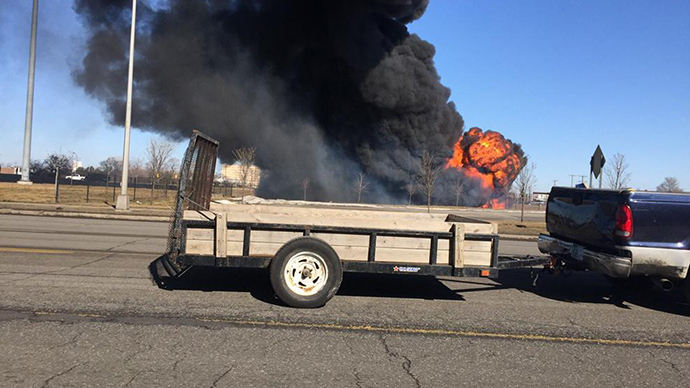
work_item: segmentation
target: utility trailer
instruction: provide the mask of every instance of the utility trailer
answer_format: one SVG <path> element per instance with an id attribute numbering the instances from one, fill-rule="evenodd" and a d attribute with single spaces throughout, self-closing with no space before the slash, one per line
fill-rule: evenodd
<path id="1" fill-rule="evenodd" d="M 160 260 L 168 275 L 175 277 L 194 266 L 245 268 L 267 268 L 275 294 L 287 305 L 306 308 L 322 306 L 335 295 L 341 283 L 343 272 L 413 275 L 496 278 L 499 269 L 548 264 L 548 258 L 499 258 L 498 251 L 499 238 L 496 224 L 457 216 L 385 210 L 375 207 L 292 206 L 279 204 L 247 205 L 211 201 L 211 195 L 218 141 L 194 130 L 180 170 L 180 185 L 170 230 L 167 253 Z"/>

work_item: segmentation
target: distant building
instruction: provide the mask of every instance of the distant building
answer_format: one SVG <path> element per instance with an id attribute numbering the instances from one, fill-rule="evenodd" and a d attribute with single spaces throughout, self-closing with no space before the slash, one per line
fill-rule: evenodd
<path id="1" fill-rule="evenodd" d="M 532 198 L 532 202 L 547 202 L 549 194 L 548 192 L 533 192 L 532 195 L 531 200 Z"/>
<path id="2" fill-rule="evenodd" d="M 242 166 L 238 163 L 233 164 L 221 164 L 221 181 L 226 182 L 233 185 L 244 186 L 245 184 L 242 180 Z M 257 188 L 259 184 L 261 175 L 261 169 L 254 165 L 249 168 L 246 180 L 246 187 Z"/>
<path id="3" fill-rule="evenodd" d="M 82 161 L 78 160 L 74 159 L 76 160 L 72 160 L 72 172 L 76 172 L 78 168 L 83 168 L 83 166 Z"/>
<path id="4" fill-rule="evenodd" d="M 0 174 L 19 175 L 21 174 L 21 170 L 20 167 L 1 167 L 0 170 Z"/>

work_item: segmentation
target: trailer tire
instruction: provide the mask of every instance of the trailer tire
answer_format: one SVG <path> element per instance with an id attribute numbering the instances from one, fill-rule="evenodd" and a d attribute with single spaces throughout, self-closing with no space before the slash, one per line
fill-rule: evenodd
<path id="1" fill-rule="evenodd" d="M 686 278 L 683 283 L 682 287 L 684 296 L 687 303 L 690 303 L 690 277 L 686 277 Z"/>
<path id="2" fill-rule="evenodd" d="M 270 263 L 270 280 L 274 291 L 280 300 L 291 307 L 304 308 L 315 308 L 324 306 L 337 292 L 342 281 L 342 266 L 338 256 L 331 246 L 322 240 L 311 237 L 299 237 L 288 242 L 280 248 Z"/>

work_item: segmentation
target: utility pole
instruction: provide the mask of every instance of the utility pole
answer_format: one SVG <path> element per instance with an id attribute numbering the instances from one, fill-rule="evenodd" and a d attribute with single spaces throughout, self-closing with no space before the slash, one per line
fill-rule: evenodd
<path id="1" fill-rule="evenodd" d="M 581 179 L 581 183 L 585 184 L 585 180 L 587 176 L 585 175 L 580 175 Z"/>
<path id="2" fill-rule="evenodd" d="M 553 186 L 556 186 L 558 181 L 559 180 L 553 180 Z"/>
<path id="3" fill-rule="evenodd" d="M 35 73 L 36 51 L 38 12 L 39 0 L 33 0 L 30 52 L 27 97 L 24 142 L 22 170 L 22 177 L 18 183 L 23 184 L 32 184 L 30 177 L 30 161 L 31 139 L 33 112 L 34 88 Z"/>
<path id="4" fill-rule="evenodd" d="M 570 174 L 571 180 L 571 187 L 574 187 L 574 177 L 576 177 L 578 176 L 574 174 Z"/>
<path id="5" fill-rule="evenodd" d="M 126 109 L 125 130 L 123 157 L 123 164 L 121 184 L 121 194 L 117 197 L 116 210 L 130 210 L 130 205 L 127 191 L 128 185 L 129 152 L 130 144 L 131 118 L 132 100 L 133 69 L 134 61 L 135 31 L 136 33 L 136 12 L 137 0 L 132 0 L 132 9 L 131 32 L 130 41 L 129 64 L 128 80 Z"/>

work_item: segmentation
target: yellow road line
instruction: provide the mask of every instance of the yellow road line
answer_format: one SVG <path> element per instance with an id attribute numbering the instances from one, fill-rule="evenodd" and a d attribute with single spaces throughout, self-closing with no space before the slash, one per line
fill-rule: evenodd
<path id="1" fill-rule="evenodd" d="M 0 247 L 0 252 L 28 253 L 51 254 L 74 254 L 76 251 L 62 250 L 45 249 L 25 248 L 20 248 Z"/>
<path id="2" fill-rule="evenodd" d="M 363 326 L 355 325 L 323 324 L 296 323 L 273 321 L 258 321 L 226 320 L 197 318 L 197 320 L 205 322 L 233 324 L 255 326 L 327 329 L 349 331 L 382 332 L 401 334 L 423 334 L 444 335 L 466 337 L 509 339 L 554 342 L 611 345 L 623 345 L 647 347 L 658 347 L 690 349 L 690 343 L 679 343 L 655 341 L 647 341 L 574 337 L 562 337 L 542 335 L 499 333 L 455 330 L 390 327 Z"/>

